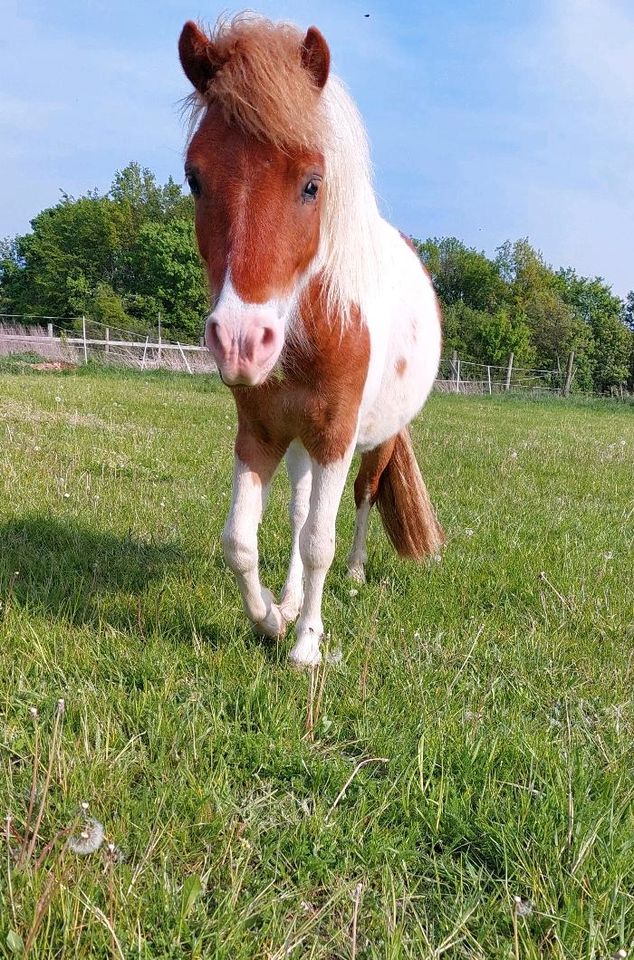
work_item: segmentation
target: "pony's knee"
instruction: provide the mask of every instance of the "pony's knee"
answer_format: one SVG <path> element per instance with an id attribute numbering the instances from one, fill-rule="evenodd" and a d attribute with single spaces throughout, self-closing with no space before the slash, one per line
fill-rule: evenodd
<path id="1" fill-rule="evenodd" d="M 335 531 L 319 525 L 310 524 L 310 519 L 304 526 L 300 535 L 300 553 L 304 567 L 308 569 L 326 569 L 330 567 L 334 558 L 335 550 Z"/>
<path id="2" fill-rule="evenodd" d="M 225 560 L 229 568 L 236 573 L 244 573 L 257 566 L 257 543 L 253 544 L 237 529 L 231 525 L 227 525 L 223 532 L 222 541 Z"/>

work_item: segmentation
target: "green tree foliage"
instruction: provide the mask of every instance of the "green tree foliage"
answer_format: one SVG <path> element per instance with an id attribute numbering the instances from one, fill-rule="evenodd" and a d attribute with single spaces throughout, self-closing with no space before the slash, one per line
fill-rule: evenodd
<path id="1" fill-rule="evenodd" d="M 634 329 L 634 292 L 622 303 L 603 280 L 580 277 L 571 269 L 553 270 L 525 238 L 499 247 L 493 259 L 453 238 L 414 241 L 435 286 L 443 308 L 445 348 L 450 351 L 456 349 L 463 359 L 502 365 L 513 351 L 516 364 L 563 371 L 571 350 L 575 352 L 575 387 L 606 392 L 634 378 L 633 337 L 628 325 Z"/>
<path id="2" fill-rule="evenodd" d="M 156 329 L 159 312 L 170 335 L 184 339 L 198 338 L 207 304 L 206 281 L 194 238 L 192 202 L 172 179 L 160 186 L 151 171 L 133 163 L 116 173 L 110 190 L 104 197 L 94 192 L 77 200 L 65 194 L 57 205 L 38 214 L 32 222 L 32 233 L 4 242 L 0 250 L 0 304 L 4 313 L 47 315 L 69 318 L 60 325 L 71 326 L 74 318 L 84 315 L 97 322 L 141 332 Z"/>

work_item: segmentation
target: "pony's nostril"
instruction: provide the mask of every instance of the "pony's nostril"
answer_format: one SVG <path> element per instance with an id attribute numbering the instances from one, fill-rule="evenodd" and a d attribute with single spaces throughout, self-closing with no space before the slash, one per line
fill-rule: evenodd
<path id="1" fill-rule="evenodd" d="M 275 338 L 275 333 L 274 329 L 269 327 L 265 327 L 262 332 L 261 345 L 266 348 L 270 347 L 274 344 Z"/>
<path id="2" fill-rule="evenodd" d="M 218 330 L 219 324 L 214 321 L 209 326 L 209 347 L 215 352 L 221 354 L 225 352 L 223 344 Z"/>

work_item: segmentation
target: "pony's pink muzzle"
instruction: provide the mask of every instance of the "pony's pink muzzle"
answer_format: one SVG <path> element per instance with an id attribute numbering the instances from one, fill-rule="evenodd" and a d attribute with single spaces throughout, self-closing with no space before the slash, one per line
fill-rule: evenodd
<path id="1" fill-rule="evenodd" d="M 282 347 L 283 341 L 282 331 L 273 324 L 268 316 L 257 316 L 239 325 L 223 320 L 216 312 L 207 318 L 205 336 L 205 344 L 214 357 L 220 374 L 224 382 L 229 385 L 257 385 L 264 380 L 276 362 Z"/>

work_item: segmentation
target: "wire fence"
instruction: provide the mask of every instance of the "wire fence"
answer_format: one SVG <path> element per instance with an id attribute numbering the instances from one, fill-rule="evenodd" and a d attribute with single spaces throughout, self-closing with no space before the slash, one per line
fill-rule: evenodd
<path id="1" fill-rule="evenodd" d="M 202 341 L 195 345 L 163 338 L 160 317 L 153 333 L 103 323 L 86 317 L 31 316 L 7 314 L 0 314 L 0 357 L 15 354 L 21 355 L 24 362 L 36 369 L 68 369 L 90 361 L 146 369 L 165 369 L 191 373 L 216 373 L 218 368 Z M 570 355 L 565 369 L 529 369 L 515 366 L 513 353 L 505 364 L 487 364 L 463 360 L 454 352 L 451 356 L 442 358 L 435 386 L 437 391 L 465 394 L 495 394 L 511 391 L 569 394 L 574 377 L 574 354 Z"/>

